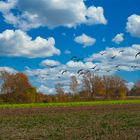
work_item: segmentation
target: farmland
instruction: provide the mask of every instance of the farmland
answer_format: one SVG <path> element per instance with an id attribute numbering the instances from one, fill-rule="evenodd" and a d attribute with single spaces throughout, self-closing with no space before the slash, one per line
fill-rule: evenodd
<path id="1" fill-rule="evenodd" d="M 61 103 L 39 104 L 27 104 L 3 105 L 0 106 L 0 140 L 49 140 L 92 140 L 140 140 L 140 104 L 139 100 L 127 100 L 125 101 L 106 101 L 84 102 Z"/>

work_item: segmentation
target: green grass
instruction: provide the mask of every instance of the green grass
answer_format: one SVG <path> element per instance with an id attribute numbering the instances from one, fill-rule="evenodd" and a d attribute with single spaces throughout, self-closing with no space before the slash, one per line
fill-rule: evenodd
<path id="1" fill-rule="evenodd" d="M 39 103 L 23 104 L 2 104 L 1 103 L 0 108 L 26 108 L 41 107 L 59 107 L 63 106 L 61 107 L 77 106 L 85 106 L 100 105 L 108 105 L 117 104 L 115 105 L 120 104 L 120 105 L 123 104 L 140 104 L 140 100 L 112 100 L 108 101 L 92 101 L 88 102 L 90 101 L 86 102 L 75 102 L 59 103 Z"/>
<path id="2" fill-rule="evenodd" d="M 1 112 L 0 117 L 0 140 L 140 140 L 140 100 L 116 100 L 114 101 L 103 101 L 81 102 L 57 103 L 50 103 L 28 104 L 10 104 L 0 105 Z M 33 113 L 25 113 L 24 110 L 29 110 L 27 111 L 34 110 L 32 107 L 47 107 L 76 106 L 85 106 L 89 106 L 93 105 L 96 108 L 93 110 L 85 110 L 77 112 L 72 111 L 52 112 L 42 112 L 37 111 Z M 131 104 L 123 109 L 123 104 Z M 17 111 L 19 112 L 14 112 L 13 108 L 19 108 Z M 114 108 L 112 104 L 121 105 Z M 101 109 L 105 105 L 110 105 L 105 108 Z M 20 108 L 25 108 L 25 109 L 20 110 Z M 5 113 L 10 111 L 10 114 Z M 3 109 L 8 108 L 10 109 Z"/>
<path id="3" fill-rule="evenodd" d="M 0 116 L 0 140 L 139 140 L 140 138 L 140 111 L 133 111 L 125 110 L 123 111 L 119 110 L 115 110 L 113 111 L 101 112 L 99 113 L 95 111 L 93 112 L 73 112 L 65 113 L 67 112 L 59 113 L 60 112 L 54 113 L 35 114 L 21 115 L 10 115 L 4 116 Z"/>

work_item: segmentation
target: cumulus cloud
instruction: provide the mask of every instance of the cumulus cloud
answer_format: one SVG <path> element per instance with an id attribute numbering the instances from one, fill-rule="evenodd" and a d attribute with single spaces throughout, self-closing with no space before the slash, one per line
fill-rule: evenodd
<path id="1" fill-rule="evenodd" d="M 90 25 L 97 24 L 106 24 L 107 22 L 104 15 L 104 11 L 102 7 L 96 7 L 92 6 L 88 7 L 85 5 L 84 0 L 38 0 L 10 0 L 8 1 L 2 1 L 0 4 L 2 4 L 0 7 L 0 11 L 2 12 L 6 22 L 15 26 L 16 27 L 21 28 L 25 30 L 28 30 L 32 28 L 36 28 L 42 26 L 46 26 L 50 28 L 52 28 L 60 26 L 70 27 L 74 27 L 81 24 L 86 24 Z M 16 14 L 11 10 L 15 9 L 19 12 Z"/>
<path id="2" fill-rule="evenodd" d="M 96 65 L 91 62 L 79 62 L 69 61 L 65 64 L 61 64 L 56 67 L 50 68 L 35 69 L 31 69 L 27 67 L 26 69 L 26 73 L 30 76 L 36 76 L 41 78 L 44 77 L 43 79 L 49 79 L 54 80 L 58 79 L 58 76 L 62 76 L 60 77 L 65 78 L 66 75 L 68 78 L 72 76 L 73 75 L 77 75 L 77 71 L 80 69 L 86 69 L 84 70 L 90 69 Z M 66 71 L 63 75 L 62 72 L 63 71 L 66 70 Z"/>
<path id="3" fill-rule="evenodd" d="M 56 48 L 55 47 L 55 39 L 52 37 L 51 37 L 47 39 L 42 38 L 38 36 L 34 41 L 28 34 L 20 30 L 14 30 L 16 31 L 11 30 L 7 30 L 1 33 L 0 34 L 0 56 L 19 56 L 31 58 L 42 57 L 47 57 L 55 55 L 59 55 L 61 51 Z"/>
<path id="4" fill-rule="evenodd" d="M 140 38 L 140 29 L 139 31 L 140 27 L 140 15 L 132 14 L 134 15 L 129 16 L 128 19 L 126 26 L 127 33 L 128 31 L 132 36 Z"/>
<path id="5" fill-rule="evenodd" d="M 135 58 L 135 56 L 139 51 L 140 53 L 140 46 L 139 44 L 135 44 L 129 47 L 121 48 L 106 48 L 106 50 L 102 51 L 99 53 L 93 54 L 93 55 L 86 59 L 86 61 L 90 61 L 92 62 L 93 60 L 98 62 L 98 67 L 100 67 L 100 69 L 106 70 L 110 70 L 111 72 L 115 72 L 119 70 L 128 71 L 128 72 L 140 70 L 140 57 Z"/>
<path id="6" fill-rule="evenodd" d="M 44 85 L 41 85 L 38 89 L 38 90 L 36 91 L 41 92 L 45 94 L 55 94 L 55 89 L 54 88 L 50 88 Z"/>
<path id="7" fill-rule="evenodd" d="M 7 67 L 0 67 L 0 72 L 4 72 L 13 73 L 17 73 L 17 70 L 13 69 L 15 68 Z"/>
<path id="8" fill-rule="evenodd" d="M 124 34 L 122 33 L 120 33 L 118 34 L 111 40 L 117 44 L 119 44 L 124 41 Z"/>
<path id="9" fill-rule="evenodd" d="M 92 6 L 88 8 L 87 11 L 87 16 L 88 18 L 86 22 L 88 22 L 86 23 L 91 25 L 94 24 L 107 24 L 107 21 L 104 16 L 104 9 L 101 7 L 97 7 L 97 8 L 93 6 Z"/>
<path id="10" fill-rule="evenodd" d="M 96 43 L 96 39 L 95 39 L 91 37 L 86 35 L 87 34 L 82 34 L 82 35 L 75 37 L 74 41 L 77 43 L 82 44 L 84 48 L 85 47 L 86 47 L 94 45 Z"/>
<path id="11" fill-rule="evenodd" d="M 43 93 L 46 94 L 56 94 L 56 92 L 55 87 L 52 88 L 45 85 L 41 85 L 38 89 L 38 91 Z M 64 86 L 64 88 L 63 88 L 66 93 L 68 93 L 70 91 L 69 86 Z"/>
<path id="12" fill-rule="evenodd" d="M 91 62 L 89 62 L 83 63 L 85 62 L 80 62 L 68 61 L 66 64 L 67 67 L 72 68 L 77 68 L 78 70 L 78 68 L 82 69 L 80 68 L 84 69 L 87 68 L 85 69 L 90 69 L 96 65 Z"/>
<path id="13" fill-rule="evenodd" d="M 0 11 L 4 13 L 5 13 L 9 12 L 13 7 L 14 9 L 15 3 L 16 5 L 16 0 L 8 0 L 7 2 L 3 1 L 0 1 Z"/>
<path id="14" fill-rule="evenodd" d="M 53 60 L 46 59 L 48 60 L 43 60 L 41 63 L 42 66 L 59 66 L 61 63 L 57 61 Z"/>

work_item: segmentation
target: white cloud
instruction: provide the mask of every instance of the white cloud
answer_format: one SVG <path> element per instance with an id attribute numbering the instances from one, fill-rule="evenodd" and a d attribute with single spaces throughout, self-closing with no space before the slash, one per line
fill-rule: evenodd
<path id="1" fill-rule="evenodd" d="M 80 44 L 84 45 L 84 47 L 86 47 L 94 45 L 96 43 L 96 39 L 95 39 L 91 37 L 86 35 L 87 34 L 82 34 L 82 35 L 75 37 L 74 41 Z"/>
<path id="2" fill-rule="evenodd" d="M 119 44 L 124 41 L 124 34 L 122 33 L 120 33 L 118 34 L 111 40 L 117 44 Z"/>
<path id="3" fill-rule="evenodd" d="M 128 17 L 128 21 L 126 25 L 126 29 L 128 33 L 129 32 L 132 36 L 140 38 L 140 15 L 132 14 L 134 15 L 132 15 Z"/>
<path id="4" fill-rule="evenodd" d="M 31 58 L 42 57 L 47 57 L 55 55 L 59 55 L 60 54 L 60 50 L 56 49 L 54 45 L 55 45 L 55 41 L 54 38 L 51 37 L 47 39 L 42 38 L 39 36 L 34 40 L 26 33 L 20 30 L 14 30 L 16 31 L 11 30 L 7 30 L 1 33 L 0 34 L 0 56 L 19 56 Z"/>
<path id="5" fill-rule="evenodd" d="M 85 62 L 79 62 L 69 61 L 66 63 L 66 67 L 67 66 L 70 68 L 75 68 L 79 69 L 77 68 L 81 69 L 81 68 L 85 69 L 89 69 L 95 66 L 92 62 L 88 62 L 84 63 Z"/>
<path id="6" fill-rule="evenodd" d="M 15 4 L 16 4 L 16 0 L 8 0 L 7 2 L 3 1 L 0 1 L 0 11 L 4 13 L 10 12 L 8 11 L 13 8 L 14 8 Z"/>
<path id="7" fill-rule="evenodd" d="M 0 67 L 0 72 L 4 72 L 13 73 L 17 73 L 17 70 L 13 69 L 15 68 L 7 67 Z"/>
<path id="8" fill-rule="evenodd" d="M 26 30 L 28 30 L 32 28 L 36 28 L 42 26 L 46 26 L 50 28 L 52 28 L 60 26 L 70 27 L 74 27 L 81 24 L 86 24 L 90 25 L 97 24 L 106 24 L 107 22 L 104 16 L 104 11 L 102 7 L 93 7 L 95 6 L 88 7 L 85 5 L 84 0 L 38 0 L 13 0 L 15 1 L 10 0 L 5 2 L 1 2 L 3 6 L 0 6 L 0 11 L 2 12 L 6 22 L 15 26 L 16 27 Z M 20 12 L 19 13 L 15 15 L 15 13 L 11 9 L 15 9 Z"/>
<path id="9" fill-rule="evenodd" d="M 38 89 L 37 91 L 41 92 L 45 94 L 56 94 L 55 86 L 54 88 L 51 88 L 45 85 L 41 85 Z M 70 91 L 69 86 L 64 86 L 64 91 L 67 93 Z"/>
<path id="10" fill-rule="evenodd" d="M 87 24 L 91 24 L 89 25 L 96 24 L 102 24 L 100 23 L 104 24 L 107 24 L 107 21 L 104 16 L 104 9 L 101 7 L 97 7 L 97 8 L 93 6 L 92 6 L 88 8 L 87 11 L 87 18 L 88 16 Z"/>
<path id="11" fill-rule="evenodd" d="M 110 70 L 112 71 L 110 72 L 115 72 L 119 70 L 128 71 L 128 72 L 140 70 L 140 57 L 139 55 L 136 59 L 135 56 L 139 51 L 140 53 L 140 45 L 136 44 L 133 45 L 129 47 L 121 48 L 108 48 L 105 50 L 99 53 L 95 54 L 94 54 L 88 58 L 87 57 L 86 61 L 90 61 L 92 62 L 93 60 L 98 62 L 98 66 L 99 68 L 105 70 L 103 71 Z M 118 65 L 119 65 L 117 69 L 116 66 Z M 104 52 L 104 53 L 102 56 L 101 54 Z M 113 57 L 115 58 L 112 58 Z"/>
<path id="12" fill-rule="evenodd" d="M 41 63 L 42 66 L 59 66 L 61 63 L 57 61 L 53 60 L 50 60 L 46 59 L 48 60 L 43 60 Z"/>
<path id="13" fill-rule="evenodd" d="M 133 87 L 134 85 L 134 83 L 133 82 L 130 82 L 126 83 L 126 85 L 130 91 Z"/>
<path id="14" fill-rule="evenodd" d="M 38 89 L 38 90 L 36 91 L 41 92 L 45 94 L 55 94 L 56 93 L 54 88 L 50 88 L 44 85 L 41 85 Z"/>

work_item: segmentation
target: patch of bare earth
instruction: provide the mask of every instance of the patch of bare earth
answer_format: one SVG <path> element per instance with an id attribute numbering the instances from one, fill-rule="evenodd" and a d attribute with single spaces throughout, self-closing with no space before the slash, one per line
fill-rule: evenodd
<path id="1" fill-rule="evenodd" d="M 63 112 L 61 113 L 70 112 L 82 112 L 89 111 L 97 113 L 101 113 L 113 111 L 139 111 L 140 109 L 140 105 L 136 104 L 137 105 L 133 104 L 127 104 L 123 105 L 101 105 L 87 106 L 83 106 L 67 107 L 44 107 L 40 108 L 42 107 L 36 108 L 22 108 L 8 109 L 10 108 L 4 109 L 0 109 L 0 114 L 3 115 L 17 115 L 32 114 L 49 113 L 59 113 Z"/>

